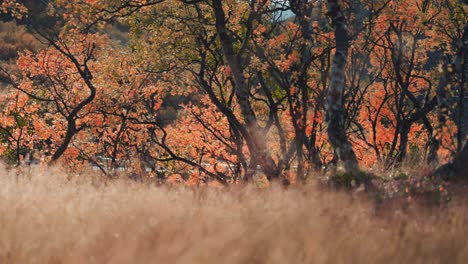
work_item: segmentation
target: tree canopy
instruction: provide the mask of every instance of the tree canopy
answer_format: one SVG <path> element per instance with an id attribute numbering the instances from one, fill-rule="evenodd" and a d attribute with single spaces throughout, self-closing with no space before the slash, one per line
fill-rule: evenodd
<path id="1" fill-rule="evenodd" d="M 108 175 L 121 168 L 171 181 L 185 181 L 188 185 L 215 182 L 225 184 L 249 179 L 260 170 L 271 180 L 300 181 L 323 167 L 349 171 L 380 165 L 388 169 L 408 162 L 445 163 L 462 150 L 464 141 L 464 100 L 467 88 L 468 6 L 457 0 L 386 0 L 318 1 L 290 0 L 225 1 L 217 0 L 135 0 L 25 1 L 3 0 L 0 5 L 4 13 L 41 43 L 37 48 L 28 44 L 15 48 L 18 55 L 15 68 L 0 64 L 1 76 L 10 86 L 0 97 L 0 153 L 7 161 L 18 164 L 27 157 L 38 155 L 46 162 L 61 162 L 77 171 L 90 164 Z"/>

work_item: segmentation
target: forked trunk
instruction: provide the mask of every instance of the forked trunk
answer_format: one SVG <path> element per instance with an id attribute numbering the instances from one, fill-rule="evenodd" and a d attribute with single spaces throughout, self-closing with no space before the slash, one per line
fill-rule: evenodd
<path id="1" fill-rule="evenodd" d="M 256 160 L 263 170 L 269 179 L 278 177 L 279 175 L 278 167 L 273 160 L 266 144 L 265 137 L 262 133 L 255 114 L 249 101 L 250 95 L 249 88 L 244 77 L 243 71 L 239 55 L 235 53 L 232 41 L 228 33 L 226 26 L 226 17 L 222 7 L 222 0 L 213 0 L 213 9 L 215 13 L 217 33 L 220 41 L 225 59 L 230 68 L 235 84 L 235 94 L 249 135 L 244 135 L 249 143 L 249 149 L 252 156 L 255 156 Z"/>

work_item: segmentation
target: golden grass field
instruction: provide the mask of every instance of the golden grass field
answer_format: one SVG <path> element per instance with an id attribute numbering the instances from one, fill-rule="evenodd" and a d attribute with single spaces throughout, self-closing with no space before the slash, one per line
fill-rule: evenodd
<path id="1" fill-rule="evenodd" d="M 196 189 L 177 187 L 163 187 L 148 183 L 139 183 L 124 179 L 104 181 L 94 174 L 74 176 L 53 168 L 23 168 L 7 171 L 5 167 L 0 167 L 0 263 L 363 263 L 468 263 L 468 206 L 461 197 L 439 207 L 420 207 L 413 203 L 397 204 L 385 204 L 378 209 L 371 200 L 360 194 L 319 189 L 311 185 L 285 188 L 274 185 L 260 190 L 254 186 L 234 187 L 222 190 L 211 188 Z"/>

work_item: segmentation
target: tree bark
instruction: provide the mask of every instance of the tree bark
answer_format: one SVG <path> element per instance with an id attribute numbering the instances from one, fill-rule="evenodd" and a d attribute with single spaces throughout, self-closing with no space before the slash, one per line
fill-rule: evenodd
<path id="1" fill-rule="evenodd" d="M 406 159 L 407 155 L 407 151 L 408 145 L 409 135 L 411 124 L 403 124 L 399 134 L 400 134 L 400 142 L 398 154 L 397 159 L 398 164 L 400 164 Z"/>
<path id="2" fill-rule="evenodd" d="M 345 169 L 349 171 L 353 171 L 358 169 L 358 164 L 356 156 L 348 139 L 346 133 L 344 125 L 343 97 L 345 86 L 345 71 L 349 45 L 349 41 L 345 18 L 340 8 L 338 0 L 328 0 L 328 14 L 331 19 L 334 30 L 336 45 L 336 49 L 332 64 L 330 81 L 326 101 L 326 113 L 327 131 L 330 142 L 335 152 L 338 163 L 344 163 Z"/>
<path id="3" fill-rule="evenodd" d="M 63 141 L 58 148 L 54 153 L 51 158 L 50 163 L 51 164 L 55 163 L 64 153 L 67 149 L 73 138 L 77 133 L 78 132 L 75 125 L 75 120 L 70 121 L 72 122 L 68 122 L 66 135 Z"/>

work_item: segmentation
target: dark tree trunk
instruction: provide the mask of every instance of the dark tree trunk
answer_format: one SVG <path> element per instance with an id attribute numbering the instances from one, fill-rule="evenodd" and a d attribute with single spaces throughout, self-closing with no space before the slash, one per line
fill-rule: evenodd
<path id="1" fill-rule="evenodd" d="M 448 163 L 443 165 L 436 170 L 434 174 L 437 176 L 448 179 L 454 176 L 468 177 L 468 137 L 465 137 L 465 142 L 464 147 L 461 133 L 460 132 L 457 134 L 459 153 Z M 465 83 L 468 72 L 467 59 L 468 61 L 468 24 L 465 24 L 463 35 L 459 45 L 457 54 L 454 60 L 455 71 L 461 74 L 460 82 L 461 86 L 460 89 L 460 102 L 463 102 L 464 93 L 462 92 L 464 88 Z M 458 121 L 461 122 L 462 112 L 463 111 L 460 107 Z M 457 124 L 459 129 L 461 128 L 461 123 Z M 463 106 L 461 103 L 458 107 Z"/>
<path id="2" fill-rule="evenodd" d="M 397 160 L 398 163 L 400 163 L 404 161 L 407 155 L 408 140 L 409 138 L 408 137 L 410 130 L 410 126 L 406 125 L 403 125 L 401 130 L 400 133 L 400 142 Z"/>
<path id="3" fill-rule="evenodd" d="M 57 161 L 64 153 L 67 149 L 73 138 L 78 131 L 76 129 L 74 120 L 73 119 L 71 123 L 69 122 L 67 130 L 65 137 L 63 141 L 59 147 L 52 156 L 50 162 L 51 163 L 53 163 Z"/>
<path id="4" fill-rule="evenodd" d="M 358 169 L 358 164 L 356 156 L 348 139 L 345 132 L 344 123 L 343 97 L 345 86 L 345 69 L 347 61 L 349 42 L 345 18 L 340 8 L 338 0 L 328 0 L 328 14 L 332 20 L 332 25 L 334 30 L 336 45 L 336 51 L 333 60 L 329 87 L 326 102 L 326 111 L 327 131 L 330 142 L 335 151 L 337 157 L 337 161 L 344 163 L 345 169 L 352 171 Z"/>
<path id="5" fill-rule="evenodd" d="M 464 123 L 463 125 L 464 115 L 465 105 L 464 105 L 466 80 L 468 76 L 468 22 L 464 28 L 463 36 L 459 45 L 457 55 L 457 60 L 455 61 L 455 65 L 456 71 L 460 73 L 459 92 L 458 112 L 457 125 L 458 130 L 457 135 L 458 146 L 458 150 L 461 150 L 463 138 L 464 134 L 466 133 Z"/>
<path id="6" fill-rule="evenodd" d="M 468 177 L 468 144 L 465 143 L 464 147 L 462 149 L 453 160 L 446 164 L 440 167 L 435 171 L 435 175 L 441 177 L 445 179 L 447 179 L 451 178 L 455 176 Z M 468 139 L 467 137 L 465 141 Z"/>

